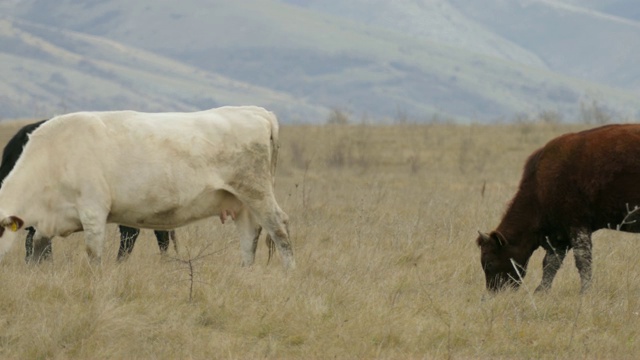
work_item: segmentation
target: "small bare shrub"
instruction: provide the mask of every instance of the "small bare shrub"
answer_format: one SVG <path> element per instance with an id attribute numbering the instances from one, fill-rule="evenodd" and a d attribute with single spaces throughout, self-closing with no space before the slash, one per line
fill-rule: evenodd
<path id="1" fill-rule="evenodd" d="M 369 131 L 370 127 L 365 125 L 354 127 L 347 127 L 336 129 L 334 136 L 336 140 L 332 145 L 325 161 L 329 167 L 337 168 L 354 167 L 364 172 L 373 165 L 373 159 L 371 155 L 372 146 Z"/>
<path id="2" fill-rule="evenodd" d="M 341 138 L 332 148 L 328 156 L 327 161 L 327 165 L 331 167 L 338 168 L 342 168 L 347 164 L 348 160 L 347 160 L 350 156 L 348 147 L 345 138 Z"/>
<path id="3" fill-rule="evenodd" d="M 408 161 L 410 168 L 410 172 L 413 176 L 414 175 L 418 174 L 421 168 L 421 162 L 420 155 L 418 151 L 414 149 L 413 154 L 409 155 Z"/>
<path id="4" fill-rule="evenodd" d="M 483 171 L 485 169 L 489 156 L 489 149 L 486 148 L 477 144 L 475 139 L 471 132 L 462 140 L 458 157 L 458 164 L 461 173 L 465 174 L 469 172 L 469 171 L 478 173 Z"/>
<path id="5" fill-rule="evenodd" d="M 309 165 L 308 164 L 309 160 L 306 159 L 305 154 L 305 146 L 299 142 L 295 140 L 291 142 L 290 150 L 292 164 L 297 168 L 302 169 Z"/>
<path id="6" fill-rule="evenodd" d="M 348 114 L 344 111 L 340 109 L 336 108 L 333 108 L 330 113 L 326 123 L 329 125 L 346 125 L 350 123 Z"/>
<path id="7" fill-rule="evenodd" d="M 458 161 L 459 169 L 461 173 L 466 173 L 472 161 L 474 144 L 472 137 L 467 137 L 461 142 L 460 149 L 458 157 Z"/>
<path id="8" fill-rule="evenodd" d="M 613 116 L 601 106 L 594 100 L 590 104 L 586 104 L 583 102 L 581 102 L 580 109 L 580 113 L 582 121 L 587 124 L 598 125 L 604 125 L 613 122 Z"/>
<path id="9" fill-rule="evenodd" d="M 210 241 L 206 246 L 202 247 L 198 253 L 193 256 L 189 247 L 186 248 L 186 258 L 170 257 L 170 259 L 176 262 L 183 267 L 186 271 L 188 276 L 187 280 L 189 284 L 189 302 L 193 301 L 194 284 L 197 283 L 207 284 L 207 283 L 196 279 L 196 265 L 202 260 L 213 255 L 225 250 L 224 248 L 219 250 L 210 252 L 205 252 L 210 248 L 212 244 Z"/>
<path id="10" fill-rule="evenodd" d="M 544 111 L 542 111 L 538 116 L 540 122 L 547 124 L 557 124 L 562 123 L 562 114 L 556 111 L 548 110 Z"/>
<path id="11" fill-rule="evenodd" d="M 407 110 L 402 109 L 398 106 L 396 109 L 396 114 L 394 118 L 394 124 L 403 125 L 408 123 L 409 121 L 409 117 L 406 111 Z"/>
<path id="12" fill-rule="evenodd" d="M 310 161 L 308 161 L 305 165 L 305 169 L 302 184 L 302 207 L 304 212 L 306 213 L 309 205 L 309 201 L 311 189 L 307 186 L 307 177 L 310 165 Z"/>

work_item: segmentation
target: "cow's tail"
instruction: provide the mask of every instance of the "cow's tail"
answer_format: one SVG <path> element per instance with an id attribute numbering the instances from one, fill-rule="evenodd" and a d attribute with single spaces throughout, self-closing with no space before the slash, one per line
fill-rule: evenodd
<path id="1" fill-rule="evenodd" d="M 279 126 L 277 118 L 271 111 L 268 117 L 270 123 L 271 129 L 270 139 L 271 151 L 271 166 L 272 186 L 275 187 L 275 178 L 278 158 L 278 154 L 280 145 L 279 140 Z M 269 264 L 272 257 L 276 250 L 276 246 L 275 243 L 268 232 L 265 239 L 266 244 L 268 248 L 268 257 L 267 264 Z"/>
<path id="2" fill-rule="evenodd" d="M 279 147 L 280 147 L 279 140 L 279 126 L 278 121 L 275 114 L 269 112 L 269 119 L 271 127 L 270 143 L 271 145 L 271 166 L 270 171 L 271 169 L 272 182 L 275 187 L 275 175 L 277 166 Z"/>

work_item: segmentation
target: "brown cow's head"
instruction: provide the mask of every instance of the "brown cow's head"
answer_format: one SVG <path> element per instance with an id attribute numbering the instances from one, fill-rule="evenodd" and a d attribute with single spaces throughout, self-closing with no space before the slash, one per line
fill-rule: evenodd
<path id="1" fill-rule="evenodd" d="M 487 289 L 493 292 L 497 292 L 506 288 L 517 288 L 520 284 L 520 279 L 525 277 L 526 269 L 526 265 L 528 258 L 521 253 L 520 249 L 510 244 L 507 240 L 501 233 L 495 231 L 488 234 L 480 232 L 477 243 L 481 250 L 481 264 L 485 273 Z M 511 259 L 518 265 L 517 272 L 511 260 Z"/>

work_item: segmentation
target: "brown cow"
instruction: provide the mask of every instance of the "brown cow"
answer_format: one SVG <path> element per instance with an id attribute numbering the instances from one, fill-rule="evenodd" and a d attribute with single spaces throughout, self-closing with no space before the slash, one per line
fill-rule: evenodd
<path id="1" fill-rule="evenodd" d="M 573 249 L 576 266 L 579 272 L 582 293 L 590 286 L 592 275 L 592 247 L 591 234 L 597 230 L 606 228 L 635 233 L 640 232 L 640 181 L 640 125 L 610 125 L 576 133 L 566 134 L 552 140 L 528 158 L 518 190 L 496 230 L 488 234 L 480 233 L 477 242 L 481 250 L 481 264 L 486 276 L 486 286 L 491 291 L 497 291 L 507 287 L 517 287 L 525 274 L 528 261 L 534 251 L 541 246 L 547 251 L 543 261 L 543 278 L 536 291 L 548 290 L 569 249 Z"/>

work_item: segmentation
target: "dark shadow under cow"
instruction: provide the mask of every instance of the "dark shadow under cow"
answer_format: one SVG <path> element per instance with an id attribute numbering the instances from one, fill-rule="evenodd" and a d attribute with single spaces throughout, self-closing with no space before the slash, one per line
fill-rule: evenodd
<path id="1" fill-rule="evenodd" d="M 41 121 L 24 126 L 10 139 L 3 150 L 2 159 L 0 166 L 0 185 L 11 171 L 22 154 L 23 149 L 29 138 L 29 135 L 47 120 L 41 120 Z M 27 261 L 39 261 L 51 258 L 51 239 L 44 238 L 34 242 L 35 229 L 30 227 L 26 229 L 28 232 L 25 243 Z M 121 225 L 119 225 L 121 239 L 117 257 L 118 261 L 126 258 L 132 251 L 140 231 L 139 229 Z M 170 240 L 173 239 L 175 244 L 175 231 L 158 231 L 154 231 L 160 251 L 163 253 L 167 252 Z"/>
<path id="2" fill-rule="evenodd" d="M 542 280 L 536 291 L 548 291 L 568 251 L 572 249 L 581 281 L 581 293 L 589 288 L 592 278 L 592 233 L 600 229 L 611 229 L 635 233 L 640 232 L 640 190 L 640 125 L 627 124 L 605 126 L 581 132 L 566 134 L 554 139 L 531 155 L 526 162 L 519 188 L 496 230 L 486 234 L 481 232 L 477 240 L 481 253 L 481 264 L 485 274 L 487 290 L 496 291 L 510 287 L 518 287 L 525 275 L 528 262 L 533 252 L 541 246 L 545 251 Z"/>

